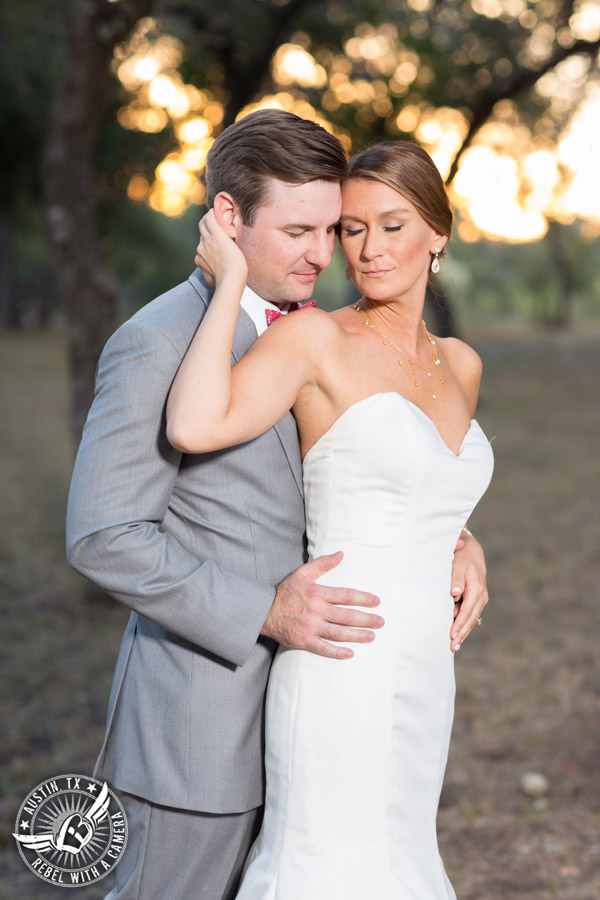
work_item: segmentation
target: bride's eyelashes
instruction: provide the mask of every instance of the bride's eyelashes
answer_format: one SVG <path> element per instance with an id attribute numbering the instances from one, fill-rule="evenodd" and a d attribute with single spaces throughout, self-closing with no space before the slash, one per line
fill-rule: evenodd
<path id="1" fill-rule="evenodd" d="M 357 229 L 349 229 L 347 228 L 342 230 L 342 235 L 346 237 L 352 237 L 358 235 L 365 230 L 361 228 Z M 397 225 L 395 226 L 384 226 L 383 229 L 385 233 L 399 232 L 405 225 Z"/>

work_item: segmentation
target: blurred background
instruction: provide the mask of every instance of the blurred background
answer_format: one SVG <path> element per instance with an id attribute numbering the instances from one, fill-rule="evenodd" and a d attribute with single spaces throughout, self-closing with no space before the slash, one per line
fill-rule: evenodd
<path id="1" fill-rule="evenodd" d="M 0 898 L 54 898 L 59 888 L 44 884 L 24 867 L 11 836 L 18 807 L 31 788 L 53 774 L 90 773 L 101 743 L 112 673 L 127 611 L 89 588 L 64 561 L 64 516 L 72 463 L 91 398 L 96 361 L 109 334 L 139 307 L 190 274 L 205 194 L 201 178 L 210 144 L 225 127 L 251 110 L 273 105 L 316 120 L 339 136 L 349 151 L 381 139 L 416 139 L 430 152 L 446 180 L 456 214 L 455 235 L 440 273 L 438 302 L 427 307 L 430 328 L 472 342 L 485 362 L 478 418 L 496 450 L 496 478 L 470 524 L 487 551 L 491 600 L 484 621 L 457 656 L 457 716 L 439 818 L 440 846 L 460 900 L 596 900 L 600 895 L 600 669 L 598 665 L 600 424 L 600 4 L 595 0 L 257 0 L 5 0 L 0 7 L 0 474 L 0 589 L 3 669 L 1 683 Z M 349 301 L 340 253 L 317 287 L 318 304 L 330 309 Z M 88 900 L 103 897 L 110 879 L 85 889 Z"/>

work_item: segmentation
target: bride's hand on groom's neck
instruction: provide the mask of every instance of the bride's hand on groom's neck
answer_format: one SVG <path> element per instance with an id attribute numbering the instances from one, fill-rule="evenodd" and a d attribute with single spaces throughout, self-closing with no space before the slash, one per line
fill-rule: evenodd
<path id="1" fill-rule="evenodd" d="M 208 284 L 212 287 L 216 287 L 222 284 L 228 277 L 237 283 L 246 284 L 247 275 L 247 265 L 244 255 L 234 241 L 219 223 L 214 210 L 209 210 L 199 223 L 200 240 L 196 249 L 195 264 L 201 269 Z"/>

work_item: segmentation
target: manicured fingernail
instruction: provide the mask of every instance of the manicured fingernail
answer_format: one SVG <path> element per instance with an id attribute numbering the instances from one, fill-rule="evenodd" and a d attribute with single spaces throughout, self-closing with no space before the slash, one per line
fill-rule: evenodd
<path id="1" fill-rule="evenodd" d="M 455 652 L 459 651 L 461 647 L 461 644 L 459 643 L 457 643 L 454 648 Z"/>
<path id="2" fill-rule="evenodd" d="M 452 635 L 452 639 L 456 639 L 458 636 L 458 632 L 456 632 Z"/>
<path id="3" fill-rule="evenodd" d="M 454 586 L 452 589 L 452 594 L 461 594 L 462 592 L 461 588 L 458 586 Z"/>

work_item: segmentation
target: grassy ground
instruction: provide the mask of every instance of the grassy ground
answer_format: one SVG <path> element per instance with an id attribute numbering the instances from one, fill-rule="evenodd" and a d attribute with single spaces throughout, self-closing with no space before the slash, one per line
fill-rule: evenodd
<path id="1" fill-rule="evenodd" d="M 597 662 L 600 566 L 598 548 L 600 529 L 597 489 L 600 479 L 598 384 L 600 380 L 600 339 L 592 336 L 514 336 L 510 338 L 482 337 L 474 340 L 485 361 L 485 379 L 478 418 L 488 436 L 495 436 L 496 471 L 494 481 L 471 523 L 487 549 L 491 599 L 483 623 L 457 656 L 458 697 L 455 729 L 439 819 L 441 851 L 460 900 L 596 900 L 600 895 L 600 669 Z M 3 738 L 0 747 L 0 900 L 40 900 L 57 896 L 61 889 L 44 884 L 24 868 L 11 836 L 18 807 L 29 789 L 52 774 L 90 772 L 102 737 L 106 704 L 120 636 L 128 614 L 114 603 L 87 599 L 83 583 L 64 563 L 63 522 L 72 456 L 66 429 L 66 390 L 62 342 L 58 336 L 0 337 L 0 414 L 4 432 L 0 450 L 0 593 L 4 664 L 0 692 Z M 528 770 L 544 774 L 550 783 L 547 795 L 535 801 L 520 792 L 519 781 Z M 103 897 L 108 881 L 83 889 L 86 900 Z"/>

